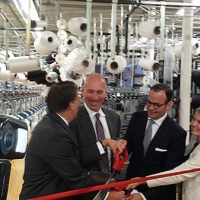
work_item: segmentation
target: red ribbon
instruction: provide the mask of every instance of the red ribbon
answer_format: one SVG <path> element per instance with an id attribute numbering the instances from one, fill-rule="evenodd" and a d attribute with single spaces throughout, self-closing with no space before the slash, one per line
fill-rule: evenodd
<path id="1" fill-rule="evenodd" d="M 174 172 L 166 174 L 157 175 L 153 175 L 149 177 L 137 178 L 129 180 L 112 183 L 101 185 L 85 188 L 78 189 L 60 193 L 48 195 L 46 196 L 38 197 L 30 199 L 28 200 L 53 200 L 62 198 L 67 197 L 83 194 L 95 191 L 107 189 L 112 188 L 116 188 L 117 190 L 121 189 L 121 190 L 131 183 L 144 182 L 148 180 L 150 180 L 167 177 L 173 176 L 181 174 L 186 174 L 188 173 L 200 171 L 200 168 L 196 168 L 196 169 L 180 171 L 178 172 Z"/>

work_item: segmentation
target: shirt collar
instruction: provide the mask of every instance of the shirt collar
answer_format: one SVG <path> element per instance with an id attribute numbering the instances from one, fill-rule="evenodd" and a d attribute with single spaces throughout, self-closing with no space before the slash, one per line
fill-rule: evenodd
<path id="1" fill-rule="evenodd" d="M 68 127 L 69 125 L 69 124 L 67 120 L 62 117 L 62 116 L 57 113 L 56 113 L 67 125 Z"/>
<path id="2" fill-rule="evenodd" d="M 163 116 L 155 120 L 149 117 L 148 118 L 148 119 L 152 119 L 156 124 L 160 126 L 167 116 L 167 111 Z"/>
<path id="3" fill-rule="evenodd" d="M 90 118 L 94 117 L 97 112 L 94 111 L 89 108 L 86 104 L 85 102 L 84 105 L 90 117 Z M 100 108 L 100 110 L 98 112 L 100 115 L 101 116 L 105 117 L 106 116 L 102 110 L 102 108 Z"/>

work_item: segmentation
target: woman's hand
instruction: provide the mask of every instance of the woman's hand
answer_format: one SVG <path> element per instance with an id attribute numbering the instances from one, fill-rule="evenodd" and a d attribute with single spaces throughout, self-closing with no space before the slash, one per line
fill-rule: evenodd
<path id="1" fill-rule="evenodd" d="M 142 182 L 138 182 L 129 184 L 125 189 L 128 190 L 133 189 L 142 184 L 145 184 L 147 182 L 143 181 Z M 133 178 L 130 180 L 134 180 L 140 178 L 142 177 L 135 177 L 137 178 Z"/>

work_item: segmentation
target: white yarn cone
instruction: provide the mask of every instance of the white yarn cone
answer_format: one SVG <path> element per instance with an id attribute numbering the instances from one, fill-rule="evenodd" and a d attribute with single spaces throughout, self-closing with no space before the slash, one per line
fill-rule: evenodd
<path id="1" fill-rule="evenodd" d="M 36 39 L 34 43 L 34 46 L 37 52 L 42 55 L 46 55 L 51 53 L 52 51 L 56 50 L 56 49 L 58 45 L 58 37 L 53 32 L 49 31 L 44 31 L 41 35 L 41 36 Z"/>
<path id="2" fill-rule="evenodd" d="M 58 74 L 55 72 L 48 72 L 45 78 L 47 82 L 52 83 L 58 78 Z"/>
<path id="3" fill-rule="evenodd" d="M 68 22 L 68 30 L 73 34 L 78 36 L 85 37 L 87 34 L 87 19 L 83 17 L 74 17 L 76 18 L 71 18 Z"/>
<path id="4" fill-rule="evenodd" d="M 160 66 L 160 65 L 156 60 L 144 59 L 140 59 L 138 65 L 144 69 L 151 71 L 153 71 L 153 72 L 158 70 Z"/>
<path id="5" fill-rule="evenodd" d="M 159 32 L 160 28 L 160 27 L 157 21 L 153 21 L 147 20 L 149 21 L 144 21 L 140 23 L 138 28 L 139 34 L 140 36 L 145 37 L 149 39 L 157 39 L 155 38 L 159 37 L 160 31 Z"/>
<path id="6" fill-rule="evenodd" d="M 62 40 L 66 39 L 68 35 L 67 35 L 66 31 L 62 30 L 59 30 L 57 33 L 58 38 L 61 40 Z"/>
<path id="7" fill-rule="evenodd" d="M 121 56 L 117 55 L 114 59 L 110 57 L 107 61 L 106 66 L 107 69 L 110 73 L 117 74 L 121 73 L 125 68 L 127 66 L 127 62 L 125 58 Z"/>
<path id="8" fill-rule="evenodd" d="M 63 30 L 67 28 L 67 24 L 66 20 L 62 19 L 58 19 L 60 20 L 57 20 L 57 25 L 58 29 L 59 29 Z"/>

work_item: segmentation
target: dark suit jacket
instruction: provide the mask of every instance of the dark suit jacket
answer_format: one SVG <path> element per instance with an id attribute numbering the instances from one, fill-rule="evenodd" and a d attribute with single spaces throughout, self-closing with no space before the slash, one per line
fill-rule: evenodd
<path id="1" fill-rule="evenodd" d="M 174 121 L 168 116 L 166 118 L 161 125 L 152 141 L 151 142 L 144 158 L 143 153 L 144 151 L 143 146 L 143 142 L 147 120 L 148 119 L 147 112 L 138 112 L 134 113 L 130 122 L 124 139 L 128 140 L 128 151 L 132 154 L 130 158 L 130 163 L 127 170 L 126 178 L 129 179 L 135 177 L 143 177 L 152 174 L 172 169 L 182 163 L 184 155 L 185 147 L 186 132 Z M 143 193 L 147 200 L 176 200 L 175 189 L 175 185 L 166 186 L 151 188 L 150 189 L 143 185 L 138 187 L 137 190 Z"/>
<path id="2" fill-rule="evenodd" d="M 79 163 L 79 151 L 78 146 L 68 126 L 57 114 L 53 113 L 48 113 L 35 128 L 31 138 L 27 153 L 25 160 L 25 165 L 24 182 L 21 194 L 20 195 L 20 200 L 26 200 L 30 198 L 52 194 L 70 190 L 92 186 L 97 184 L 97 182 L 93 180 L 83 173 L 82 169 Z M 76 196 L 68 199 L 73 200 L 79 199 L 78 200 L 85 198 Z"/>
<path id="3" fill-rule="evenodd" d="M 96 144 L 97 140 L 96 139 L 95 131 L 88 113 L 85 107 L 81 106 L 79 109 L 79 111 L 76 119 L 70 123 L 70 127 L 74 134 L 75 134 L 80 150 L 80 156 L 81 164 L 86 170 L 91 171 L 100 171 L 100 168 L 98 162 L 100 160 L 101 156 L 99 152 L 99 150 Z M 102 109 L 106 116 L 106 119 L 110 133 L 112 139 L 117 139 L 119 136 L 121 123 L 120 122 L 120 116 L 113 111 L 104 108 Z"/>

